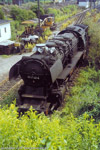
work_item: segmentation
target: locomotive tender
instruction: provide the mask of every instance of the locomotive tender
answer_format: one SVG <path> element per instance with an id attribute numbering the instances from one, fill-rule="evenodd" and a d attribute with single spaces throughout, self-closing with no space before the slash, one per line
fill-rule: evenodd
<path id="1" fill-rule="evenodd" d="M 58 108 L 61 104 L 64 98 L 66 89 L 66 78 L 67 80 L 80 59 L 87 53 L 88 41 L 88 26 L 81 24 L 73 25 L 65 29 L 52 39 L 47 41 L 45 44 L 37 44 L 35 48 L 36 52 L 32 55 L 27 57 L 23 56 L 21 60 L 14 65 L 10 70 L 9 76 L 9 80 L 17 78 L 20 75 L 24 82 L 24 83 L 20 88 L 18 91 L 19 97 L 17 101 L 17 106 L 19 107 L 19 111 L 27 111 L 32 104 L 33 109 L 34 109 L 39 112 L 43 112 L 47 114 Z"/>

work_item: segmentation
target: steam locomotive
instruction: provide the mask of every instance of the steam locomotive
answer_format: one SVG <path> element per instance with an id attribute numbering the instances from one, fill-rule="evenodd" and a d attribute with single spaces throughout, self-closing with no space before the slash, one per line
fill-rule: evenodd
<path id="1" fill-rule="evenodd" d="M 20 75 L 24 82 L 24 84 L 18 89 L 19 98 L 17 101 L 17 105 L 19 108 L 19 110 L 24 111 L 28 110 L 31 105 L 35 110 L 39 112 L 43 112 L 47 114 L 58 108 L 61 105 L 65 95 L 66 87 L 66 79 L 68 79 L 73 70 L 79 61 L 81 59 L 86 55 L 88 47 L 88 26 L 83 24 L 76 24 L 78 25 L 73 25 L 69 27 L 58 33 L 53 39 L 49 40 L 44 44 L 37 44 L 35 48 L 35 52 L 33 55 L 26 57 L 28 56 L 23 56 L 21 60 L 14 65 L 10 70 L 9 75 L 9 79 L 15 79 Z"/>

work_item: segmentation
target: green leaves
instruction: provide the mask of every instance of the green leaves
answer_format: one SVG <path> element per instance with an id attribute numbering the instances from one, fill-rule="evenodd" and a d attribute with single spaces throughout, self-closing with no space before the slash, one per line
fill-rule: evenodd
<path id="1" fill-rule="evenodd" d="M 64 20 L 68 18 L 77 13 L 78 9 L 77 11 L 77 6 L 73 5 L 69 5 L 69 6 L 62 7 L 61 9 L 49 8 L 48 7 L 47 13 L 50 14 L 50 13 L 55 15 L 55 22 L 59 22 Z"/>
<path id="2" fill-rule="evenodd" d="M 37 16 L 38 18 L 38 5 L 32 5 L 34 6 L 30 6 L 32 7 L 30 8 Z M 45 14 L 44 10 L 42 6 L 40 6 L 40 13 L 41 15 Z"/>
<path id="3" fill-rule="evenodd" d="M 4 14 L 2 10 L 0 8 L 0 19 L 4 19 Z"/>
<path id="4" fill-rule="evenodd" d="M 75 118 L 71 113 L 70 118 L 67 118 L 66 122 L 61 124 L 60 119 L 57 115 L 54 115 L 50 117 L 46 117 L 44 114 L 36 115 L 36 112 L 33 112 L 32 108 L 25 114 L 21 117 L 18 118 L 18 116 L 17 109 L 13 103 L 9 108 L 4 109 L 0 109 L 0 137 L 0 148 L 10 147 L 14 147 L 14 149 L 17 149 L 21 147 L 24 149 L 27 147 L 28 149 L 33 148 L 39 149 L 58 150 L 84 150 L 82 149 L 86 150 L 90 149 L 93 150 L 97 150 L 99 146 L 100 138 L 100 124 L 94 124 L 94 120 L 92 117 L 89 121 L 89 115 L 85 113 L 85 114 L 78 119 L 79 118 Z"/>
<path id="5" fill-rule="evenodd" d="M 100 73 L 99 69 L 97 72 L 94 68 L 91 68 L 87 67 L 80 71 L 79 77 L 78 77 L 74 87 L 72 87 L 71 91 L 69 96 L 66 96 L 66 100 L 65 98 L 66 104 L 63 110 L 62 109 L 61 118 L 61 122 L 65 122 L 70 116 L 70 113 L 74 113 L 72 114 L 78 117 L 86 112 L 87 112 L 88 116 L 89 114 L 90 119 L 92 115 L 93 116 L 96 122 L 100 120 Z"/>
<path id="6" fill-rule="evenodd" d="M 89 50 L 88 58 L 90 65 L 96 67 L 94 68 L 99 69 L 100 67 L 100 33 L 99 35 L 100 30 L 100 26 L 98 22 L 100 17 L 100 13 L 96 13 L 95 9 L 91 14 L 91 16 L 87 17 L 86 21 L 85 19 L 85 25 L 86 23 L 89 27 L 89 32 L 88 32 L 90 37 L 90 41 Z"/>
<path id="7" fill-rule="evenodd" d="M 20 22 L 26 20 L 30 19 L 34 19 L 36 16 L 37 15 L 30 10 L 28 10 L 22 9 L 16 6 L 13 6 L 10 13 L 12 18 L 15 20 L 20 21 Z"/>

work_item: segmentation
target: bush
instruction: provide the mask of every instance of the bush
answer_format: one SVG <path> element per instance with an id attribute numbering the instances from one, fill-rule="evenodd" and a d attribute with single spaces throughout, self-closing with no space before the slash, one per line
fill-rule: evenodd
<path id="1" fill-rule="evenodd" d="M 64 22 L 60 28 L 61 31 L 67 27 L 71 24 L 73 23 L 74 19 L 70 19 L 72 20 L 68 20 L 65 24 Z"/>
<path id="2" fill-rule="evenodd" d="M 17 109 L 14 104 L 11 104 L 10 108 L 6 108 L 0 109 L 0 120 L 1 118 L 0 125 L 0 148 L 8 148 L 10 149 L 11 147 L 15 149 L 30 149 L 34 148 L 38 149 L 59 150 L 76 150 L 89 150 L 87 149 L 95 150 L 99 150 L 100 136 L 100 124 L 94 124 L 94 120 L 91 118 L 89 122 L 88 117 L 90 117 L 86 114 L 78 119 L 74 118 L 72 114 L 68 120 L 67 119 L 65 124 L 61 124 L 60 120 L 58 116 L 47 117 L 42 114 L 40 115 L 36 115 L 36 112 L 33 112 L 32 109 L 21 117 L 18 117 Z"/>
<path id="3" fill-rule="evenodd" d="M 32 19 L 36 18 L 36 14 L 30 10 L 26 11 L 28 12 L 28 19 Z"/>
<path id="4" fill-rule="evenodd" d="M 54 14 L 55 16 L 55 17 L 59 15 L 63 15 L 63 13 L 64 12 L 60 11 L 60 9 L 57 9 L 53 8 L 55 9 L 49 8 L 48 9 L 48 14 Z"/>
<path id="5" fill-rule="evenodd" d="M 45 41 L 43 37 L 40 37 L 37 41 L 37 43 L 45 43 Z"/>
<path id="6" fill-rule="evenodd" d="M 37 16 L 38 18 L 38 6 L 37 5 L 33 5 L 31 8 L 31 9 Z M 43 15 L 44 14 L 44 10 L 42 6 L 40 6 L 40 14 Z"/>
<path id="7" fill-rule="evenodd" d="M 66 105 L 62 112 L 62 115 L 60 116 L 65 115 L 63 116 L 68 116 L 71 112 L 72 114 L 77 116 L 81 115 L 86 111 L 90 113 L 88 113 L 91 118 L 92 114 L 94 118 L 100 119 L 98 111 L 100 106 L 99 104 L 100 94 L 100 83 L 99 85 L 100 79 L 100 71 L 97 72 L 95 69 L 88 67 L 81 71 L 78 77 L 74 87 L 72 87 L 70 94 L 71 95 L 67 95 L 65 99 L 66 99 Z M 90 107 L 88 106 L 92 106 Z M 92 107 L 93 106 L 93 109 Z"/>
<path id="8" fill-rule="evenodd" d="M 100 69 L 100 33 L 99 35 L 100 30 L 100 26 L 98 22 L 98 21 L 100 17 L 100 13 L 98 14 L 92 14 L 92 16 L 87 19 L 86 19 L 84 23 L 88 25 L 89 27 L 89 32 L 88 32 L 90 37 L 90 41 L 89 50 L 88 59 L 91 66 L 93 66 L 98 69 L 99 67 Z"/>
<path id="9" fill-rule="evenodd" d="M 14 40 L 15 40 L 17 35 L 18 31 L 20 25 L 18 21 L 11 21 L 11 31 L 12 35 L 11 33 L 11 39 Z"/>
<path id="10" fill-rule="evenodd" d="M 70 5 L 66 6 L 61 8 L 61 9 L 63 12 L 64 13 L 71 14 L 69 13 L 77 12 L 78 9 L 76 5 Z"/>
<path id="11" fill-rule="evenodd" d="M 52 34 L 52 30 L 51 32 L 50 28 L 46 28 L 44 32 L 43 33 L 44 36 L 50 36 Z"/>
<path id="12" fill-rule="evenodd" d="M 0 19 L 4 19 L 4 14 L 2 10 L 0 8 Z"/>
<path id="13" fill-rule="evenodd" d="M 62 8 L 61 7 L 61 11 L 60 9 L 56 9 L 48 8 L 47 13 L 50 14 L 54 14 L 55 16 L 55 22 L 60 22 L 70 17 L 76 13 L 77 11 L 77 7 L 73 5 L 68 5 L 70 6 L 66 6 Z"/>
<path id="14" fill-rule="evenodd" d="M 27 49 L 27 52 L 32 52 L 33 47 L 34 49 L 35 44 L 27 43 L 29 44 L 24 47 Z"/>
<path id="15" fill-rule="evenodd" d="M 34 13 L 30 10 L 21 9 L 16 6 L 17 7 L 14 7 L 12 8 L 10 13 L 13 19 L 21 22 L 22 21 L 35 18 L 36 17 L 35 13 Z"/>

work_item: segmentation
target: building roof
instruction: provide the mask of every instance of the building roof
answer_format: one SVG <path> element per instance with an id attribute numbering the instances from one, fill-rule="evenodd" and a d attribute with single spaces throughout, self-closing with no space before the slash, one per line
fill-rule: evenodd
<path id="1" fill-rule="evenodd" d="M 7 46 L 11 45 L 15 43 L 15 41 L 7 40 L 0 42 L 0 46 Z"/>
<path id="2" fill-rule="evenodd" d="M 0 19 L 0 26 L 2 24 L 6 24 L 12 21 L 8 20 L 4 20 Z"/>

